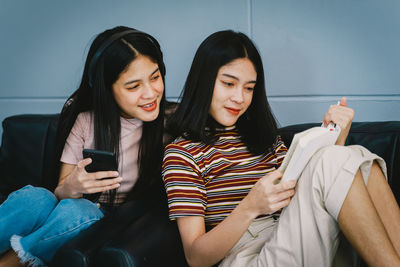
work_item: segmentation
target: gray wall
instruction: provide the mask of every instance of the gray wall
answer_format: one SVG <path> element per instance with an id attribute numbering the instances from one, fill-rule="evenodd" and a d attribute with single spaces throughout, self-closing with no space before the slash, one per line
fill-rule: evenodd
<path id="1" fill-rule="evenodd" d="M 296 123 L 320 121 L 329 105 L 336 103 L 341 96 L 347 96 L 349 105 L 356 110 L 355 121 L 371 121 L 400 120 L 400 1 L 396 0 L 301 0 L 198 0 L 142 1 L 124 0 L 117 1 L 95 0 L 78 1 L 24 0 L 0 0 L 0 120 L 11 115 L 26 113 L 57 113 L 66 99 L 78 85 L 89 44 L 95 35 L 105 29 L 118 25 L 127 25 L 151 33 L 159 40 L 164 52 L 167 69 L 166 86 L 168 99 L 176 99 L 179 95 L 196 49 L 204 38 L 215 31 L 228 28 L 244 32 L 254 39 L 264 59 L 267 91 L 274 113 L 282 126 Z"/>

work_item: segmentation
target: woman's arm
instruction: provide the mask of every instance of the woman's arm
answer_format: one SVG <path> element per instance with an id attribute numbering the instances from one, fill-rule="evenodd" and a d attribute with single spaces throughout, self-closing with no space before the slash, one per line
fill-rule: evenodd
<path id="1" fill-rule="evenodd" d="M 91 163 L 91 159 L 82 159 L 84 160 L 79 161 L 77 165 L 71 164 L 61 163 L 60 176 L 58 185 L 55 190 L 55 194 L 59 199 L 72 198 L 78 198 L 82 197 L 84 193 L 87 194 L 101 192 L 117 188 L 119 187 L 122 180 L 122 178 L 118 176 L 118 172 L 114 171 L 105 171 L 90 173 L 86 173 L 85 167 Z M 116 178 L 100 180 L 103 178 L 106 178 L 109 177 L 116 177 Z"/>
<path id="2" fill-rule="evenodd" d="M 243 207 L 239 204 L 235 210 L 223 221 L 209 232 L 205 233 L 205 223 L 203 217 L 195 216 L 182 217 L 177 219 L 178 226 L 182 240 L 186 258 L 190 266 L 211 266 L 215 264 L 225 256 L 228 252 L 239 240 L 254 218 L 252 214 L 243 209 Z"/>
<path id="3" fill-rule="evenodd" d="M 341 130 L 340 134 L 336 142 L 336 145 L 344 145 L 346 140 L 349 133 L 353 118 L 354 118 L 354 110 L 348 107 L 347 106 L 347 102 L 345 97 L 343 97 L 340 101 L 339 105 L 334 105 L 330 106 L 329 110 L 326 112 L 323 121 L 324 125 L 326 126 L 331 122 L 332 122 L 340 126 Z"/>
<path id="4" fill-rule="evenodd" d="M 257 182 L 249 193 L 232 212 L 227 218 L 209 232 L 205 232 L 205 225 L 203 217 L 195 216 L 182 217 L 177 219 L 178 226 L 182 240 L 186 258 L 190 266 L 211 266 L 221 260 L 238 241 L 254 219 L 261 214 L 269 214 L 281 209 L 289 204 L 291 198 L 294 194 L 295 181 L 289 181 L 276 184 L 275 181 L 281 178 L 282 174 L 278 171 L 273 171 L 262 178 Z"/>

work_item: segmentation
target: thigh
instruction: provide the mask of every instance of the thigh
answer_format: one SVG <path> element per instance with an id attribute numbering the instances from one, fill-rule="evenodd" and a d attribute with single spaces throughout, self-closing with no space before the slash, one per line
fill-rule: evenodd
<path id="1" fill-rule="evenodd" d="M 364 148 L 358 147 L 331 146 L 320 150 L 314 155 L 300 177 L 296 188 L 296 192 L 289 206 L 283 210 L 277 227 L 274 232 L 270 243 L 265 246 L 257 259 L 258 264 L 272 266 L 330 266 L 336 253 L 339 242 L 340 230 L 337 223 L 337 217 L 355 176 L 359 168 L 364 169 L 370 160 L 380 159 Z"/>
<path id="2" fill-rule="evenodd" d="M 90 224 L 99 220 L 104 217 L 104 213 L 100 210 L 96 204 L 86 199 L 81 198 L 77 199 L 62 199 L 50 215 L 45 223 L 49 227 L 54 227 L 54 229 L 59 229 L 58 231 L 63 234 L 80 229 L 83 227 L 87 229 L 86 224 Z M 51 235 L 55 235 L 55 231 L 52 231 Z M 45 234 L 45 238 L 49 234 Z"/>
<path id="3" fill-rule="evenodd" d="M 99 220 L 104 216 L 101 210 L 93 203 L 86 199 L 63 199 L 57 206 L 50 215 L 44 224 L 36 231 L 28 236 L 23 237 L 20 242 L 22 247 L 27 251 L 46 262 L 50 262 L 56 252 L 62 245 L 76 236 L 81 232 Z"/>
<path id="4" fill-rule="evenodd" d="M 277 224 L 276 220 L 272 218 L 264 218 L 255 220 L 249 227 L 242 237 L 228 253 L 218 266 L 221 267 L 233 267 L 250 266 L 250 262 L 252 262 L 259 254 L 262 249 L 270 240 L 273 232 Z"/>

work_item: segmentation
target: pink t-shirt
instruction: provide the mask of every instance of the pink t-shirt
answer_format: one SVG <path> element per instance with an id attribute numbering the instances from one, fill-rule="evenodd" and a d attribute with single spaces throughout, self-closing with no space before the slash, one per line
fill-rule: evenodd
<path id="1" fill-rule="evenodd" d="M 128 193 L 135 184 L 138 178 L 138 157 L 139 145 L 142 133 L 142 121 L 135 118 L 131 119 L 121 117 L 121 132 L 119 165 L 118 170 L 120 175 L 123 179 L 121 185 L 118 189 L 117 193 Z M 83 159 L 82 152 L 83 149 L 94 149 L 94 126 L 92 112 L 83 112 L 78 115 L 74 125 L 66 141 L 60 161 L 66 163 L 76 165 L 79 161 Z"/>

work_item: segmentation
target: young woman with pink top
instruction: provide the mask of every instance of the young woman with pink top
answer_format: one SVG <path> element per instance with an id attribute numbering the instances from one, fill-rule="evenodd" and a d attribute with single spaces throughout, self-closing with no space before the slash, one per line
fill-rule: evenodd
<path id="1" fill-rule="evenodd" d="M 26 263 L 33 266 L 49 264 L 58 248 L 100 219 L 112 208 L 132 199 L 141 199 L 159 197 L 162 191 L 162 183 L 160 179 L 163 148 L 163 131 L 165 98 L 164 91 L 165 66 L 159 44 L 151 35 L 131 28 L 119 26 L 102 32 L 94 40 L 88 53 L 80 86 L 66 102 L 60 116 L 57 134 L 56 155 L 60 160 L 55 172 L 59 180 L 54 193 L 42 188 L 27 186 L 10 194 L 8 198 L 0 207 L 0 252 L 1 256 L 0 263 L 10 266 Z M 118 171 L 103 171 L 91 173 L 86 172 L 85 167 L 92 163 L 90 158 L 83 159 L 82 152 L 85 148 L 115 152 L 118 163 Z M 94 203 L 85 198 L 97 199 Z M 93 194 L 101 195 L 93 198 Z"/>

